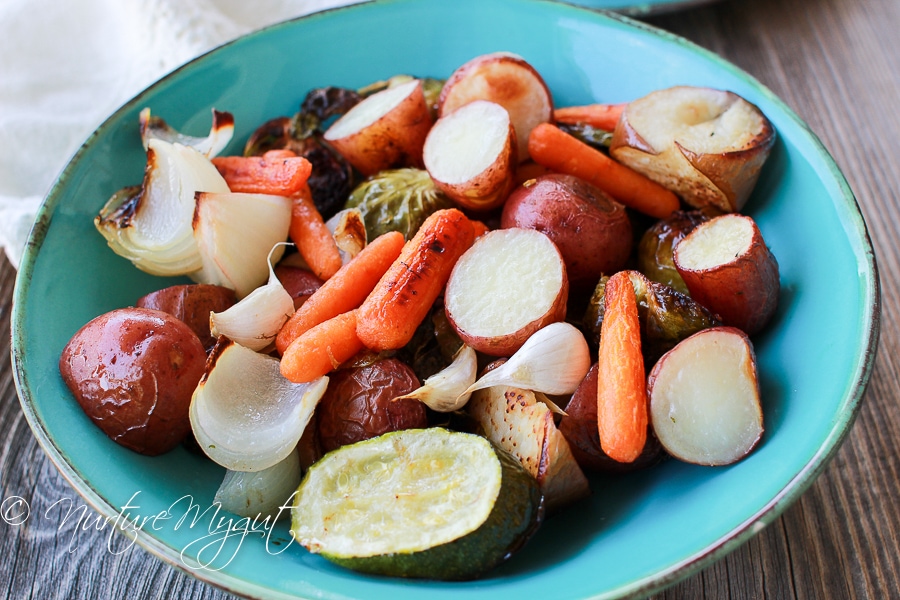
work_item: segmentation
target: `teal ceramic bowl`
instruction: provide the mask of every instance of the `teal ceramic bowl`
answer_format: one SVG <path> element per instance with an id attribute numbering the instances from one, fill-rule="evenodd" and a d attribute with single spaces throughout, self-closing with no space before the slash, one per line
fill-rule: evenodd
<path id="1" fill-rule="evenodd" d="M 630 598 L 656 591 L 716 561 L 771 522 L 808 487 L 838 447 L 853 422 L 870 373 L 878 334 L 879 302 L 876 262 L 860 211 L 843 176 L 819 141 L 786 105 L 746 73 L 686 41 L 623 18 L 568 5 L 542 1 L 500 0 L 411 1 L 393 0 L 338 9 L 274 26 L 219 48 L 162 79 L 117 111 L 91 136 L 67 166 L 42 207 L 22 263 L 15 292 L 13 361 L 23 410 L 43 448 L 75 489 L 102 515 L 119 524 L 149 552 L 205 581 L 245 596 L 272 598 L 456 599 L 537 598 Z M 358 575 L 337 567 L 291 543 L 287 524 L 247 523 L 210 507 L 224 470 L 181 449 L 150 459 L 117 446 L 88 421 L 62 382 L 57 369 L 61 349 L 79 327 L 104 311 L 133 304 L 139 296 L 174 282 L 146 275 L 110 252 L 91 220 L 114 190 L 141 181 L 144 157 L 138 134 L 138 112 L 146 106 L 184 132 L 200 135 L 208 130 L 211 107 L 233 112 L 238 126 L 229 152 L 237 153 L 252 130 L 270 117 L 293 114 L 308 89 L 325 85 L 358 86 L 399 73 L 444 77 L 473 56 L 501 49 L 521 54 L 544 75 L 558 105 L 625 101 L 674 84 L 690 84 L 734 90 L 759 106 L 773 122 L 780 137 L 746 210 L 754 216 L 780 264 L 783 289 L 774 325 L 756 339 L 766 423 L 765 439 L 751 456 L 728 468 L 703 468 L 671 460 L 651 470 L 617 478 L 593 478 L 593 498 L 549 520 L 521 552 L 482 580 L 462 583 L 411 581 Z"/>

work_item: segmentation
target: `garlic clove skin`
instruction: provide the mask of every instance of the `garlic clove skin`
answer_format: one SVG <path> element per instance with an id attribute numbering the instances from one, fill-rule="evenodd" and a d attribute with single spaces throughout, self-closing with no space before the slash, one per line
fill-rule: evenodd
<path id="1" fill-rule="evenodd" d="M 394 399 L 417 399 L 436 412 L 452 412 L 463 408 L 472 394 L 466 390 L 475 382 L 477 374 L 477 356 L 475 350 L 467 345 L 463 345 L 456 354 L 452 363 L 444 369 L 426 379 L 421 387 L 408 394 Z"/>
<path id="2" fill-rule="evenodd" d="M 201 192 L 196 194 L 196 206 L 194 216 L 194 234 L 203 267 L 189 276 L 197 282 L 224 286 L 235 290 L 238 299 L 242 299 L 255 289 L 266 282 L 269 274 L 268 258 L 277 263 L 285 250 L 281 244 L 268 256 L 273 247 L 287 239 L 291 215 L 291 200 L 287 197 L 264 194 L 236 193 L 209 193 Z"/>
<path id="3" fill-rule="evenodd" d="M 191 147 L 208 158 L 216 156 L 225 149 L 233 137 L 234 129 L 234 118 L 231 113 L 218 111 L 212 108 L 212 122 L 210 132 L 207 137 L 195 137 L 182 134 L 167 124 L 161 117 L 152 116 L 149 108 L 144 108 L 139 115 L 139 122 L 142 142 L 146 150 L 149 146 L 149 140 L 156 139 Z"/>
<path id="4" fill-rule="evenodd" d="M 262 351 L 273 343 L 282 326 L 294 313 L 294 300 L 275 275 L 270 258 L 269 267 L 269 279 L 266 284 L 256 289 L 231 307 L 220 313 L 210 312 L 210 333 L 215 337 L 222 335 L 243 346 L 256 351 Z M 277 244 L 270 252 L 270 257 L 276 252 Z"/>
<path id="5" fill-rule="evenodd" d="M 200 190 L 219 193 L 230 192 L 226 182 L 208 159 L 194 149 L 179 144 L 151 138 L 148 142 L 147 163 L 141 188 L 127 188 L 114 194 L 94 219 L 95 226 L 116 253 L 133 262 L 138 268 L 154 275 L 171 276 L 188 274 L 202 267 L 202 261 L 194 238 L 193 223 L 195 208 L 195 193 Z"/>
<path id="6" fill-rule="evenodd" d="M 582 333 L 573 325 L 563 322 L 556 322 L 548 325 L 534 333 L 507 361 L 485 374 L 466 390 L 467 394 L 479 389 L 502 385 L 512 386 L 552 395 L 561 395 L 572 394 L 586 375 L 590 367 L 591 361 L 588 345 Z"/>
<path id="7" fill-rule="evenodd" d="M 279 359 L 253 351 L 222 337 L 209 357 L 205 373 L 194 393 L 190 408 L 191 426 L 198 444 L 213 461 L 230 470 L 255 472 L 271 467 L 285 459 L 296 446 L 328 384 L 328 377 L 322 377 L 306 384 L 294 384 L 281 376 Z"/>
<path id="8" fill-rule="evenodd" d="M 271 467 L 256 472 L 228 471 L 214 497 L 214 502 L 219 503 L 223 509 L 240 516 L 262 520 L 268 517 L 276 520 L 291 513 L 289 508 L 282 510 L 290 501 L 300 484 L 302 477 L 302 473 L 298 451 L 294 449 L 282 460 Z"/>

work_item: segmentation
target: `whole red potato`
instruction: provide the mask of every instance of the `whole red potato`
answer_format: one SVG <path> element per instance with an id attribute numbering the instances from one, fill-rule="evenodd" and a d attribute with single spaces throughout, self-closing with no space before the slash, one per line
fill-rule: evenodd
<path id="1" fill-rule="evenodd" d="M 631 222 L 624 207 L 598 188 L 574 176 L 557 174 L 547 174 L 525 182 L 513 191 L 504 205 L 501 220 L 501 228 L 517 227 L 535 229 L 547 235 L 557 245 L 564 260 L 570 286 L 576 289 L 584 289 L 595 285 L 603 274 L 610 274 L 623 268 L 631 253 L 633 242 Z"/>
<path id="2" fill-rule="evenodd" d="M 192 394 L 205 370 L 206 352 L 200 340 L 187 324 L 166 312 L 137 308 L 122 308 L 100 315 L 83 326 L 70 340 L 61 354 L 59 368 L 64 381 L 88 417 L 114 441 L 134 451 L 148 455 L 159 455 L 177 446 L 190 431 L 189 408 Z"/>

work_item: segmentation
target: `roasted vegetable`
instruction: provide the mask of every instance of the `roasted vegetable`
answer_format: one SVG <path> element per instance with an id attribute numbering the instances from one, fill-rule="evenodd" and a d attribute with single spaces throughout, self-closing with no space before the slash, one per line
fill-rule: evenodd
<path id="1" fill-rule="evenodd" d="M 331 374 L 328 388 L 317 410 L 317 425 L 321 447 L 325 452 L 396 430 L 426 427 L 428 423 L 424 405 L 414 400 L 401 400 L 394 402 L 394 398 L 408 393 L 420 387 L 419 380 L 408 366 L 396 359 L 383 359 L 365 367 L 341 369 Z"/>
<path id="2" fill-rule="evenodd" d="M 302 546 L 339 565 L 362 572 L 399 577 L 457 580 L 473 579 L 503 562 L 528 541 L 543 519 L 542 497 L 536 482 L 516 460 L 480 436 L 435 428 L 392 433 L 339 449 L 312 466 L 298 490 L 292 512 L 292 535 Z"/>
<path id="3" fill-rule="evenodd" d="M 590 125 L 585 123 L 557 123 L 557 125 L 562 131 L 599 150 L 607 151 L 611 142 L 613 135 L 611 131 L 607 131 Z"/>
<path id="4" fill-rule="evenodd" d="M 411 168 L 384 171 L 373 177 L 368 179 L 355 188 L 346 203 L 346 208 L 357 208 L 362 214 L 366 229 L 368 239 L 373 239 L 389 231 L 399 231 L 407 240 L 411 238 L 428 216 L 439 210 L 454 207 L 453 202 L 442 192 L 438 189 L 425 170 Z"/>
<path id="5" fill-rule="evenodd" d="M 636 271 L 629 271 L 635 290 L 640 321 L 642 348 L 644 355 L 645 365 L 653 365 L 660 356 L 673 347 L 680 341 L 703 329 L 722 324 L 717 316 L 707 309 L 687 296 L 663 284 L 651 281 L 647 277 Z M 603 319 L 605 287 L 609 278 L 605 277 L 598 283 L 592 296 L 585 314 L 583 324 L 588 336 L 594 343 L 598 343 Z"/>
<path id="6" fill-rule="evenodd" d="M 439 99 L 445 80 L 432 78 L 419 78 L 422 82 L 425 99 L 433 120 L 437 119 L 439 103 Z M 386 80 L 378 81 L 358 90 L 359 94 L 363 97 L 365 97 L 387 88 L 392 87 L 406 83 L 414 78 L 408 75 L 397 75 Z"/>
<path id="7" fill-rule="evenodd" d="M 234 290 L 221 286 L 202 284 L 187 284 L 167 287 L 139 298 L 136 303 L 136 307 L 159 310 L 171 314 L 188 325 L 197 335 L 208 352 L 215 345 L 216 339 L 210 332 L 210 312 L 224 312 L 237 302 Z"/>
<path id="8" fill-rule="evenodd" d="M 60 358 L 59 367 L 62 378 L 88 417 L 112 440 L 134 451 L 151 456 L 165 453 L 181 443 L 190 430 L 189 409 L 192 394 L 204 372 L 206 353 L 197 335 L 182 321 L 167 313 L 151 309 L 123 308 L 100 315 L 83 326 L 66 345 Z"/>
<path id="9" fill-rule="evenodd" d="M 713 211 L 691 210 L 693 211 L 678 211 L 666 218 L 658 221 L 649 227 L 642 236 L 638 245 L 637 262 L 638 269 L 653 281 L 665 284 L 684 294 L 690 293 L 674 265 L 673 252 L 675 245 L 699 224 L 709 219 Z"/>

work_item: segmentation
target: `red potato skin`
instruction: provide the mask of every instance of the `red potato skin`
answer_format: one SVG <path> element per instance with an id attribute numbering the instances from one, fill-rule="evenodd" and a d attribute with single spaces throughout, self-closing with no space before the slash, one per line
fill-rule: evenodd
<path id="1" fill-rule="evenodd" d="M 291 296 L 294 302 L 294 307 L 296 311 L 324 282 L 310 271 L 304 268 L 287 265 L 279 265 L 274 268 L 274 273 L 284 288 Z"/>
<path id="2" fill-rule="evenodd" d="M 565 262 L 569 283 L 573 289 L 582 290 L 594 287 L 603 274 L 622 270 L 631 254 L 633 239 L 631 222 L 624 207 L 598 188 L 574 176 L 557 174 L 548 174 L 526 183 L 515 190 L 504 205 L 500 224 L 501 228 L 519 227 L 535 229 L 545 234 L 557 245 Z"/>
<path id="3" fill-rule="evenodd" d="M 88 417 L 113 441 L 136 452 L 152 456 L 165 453 L 181 443 L 190 431 L 189 408 L 192 395 L 204 372 L 206 353 L 198 337 L 184 322 L 167 313 L 150 309 L 124 308 L 100 315 L 81 328 L 63 349 L 59 364 L 62 378 Z"/>
<path id="4" fill-rule="evenodd" d="M 528 95 L 529 91 L 519 79 L 499 74 L 505 64 L 514 64 L 528 70 L 543 89 L 547 103 L 546 110 L 539 122 L 551 122 L 554 108 L 551 94 L 544 80 L 534 67 L 522 58 L 498 52 L 479 56 L 474 58 L 462 65 L 446 80 L 439 97 L 439 116 L 443 116 L 471 101 L 479 99 L 490 100 L 508 109 L 516 131 L 518 161 L 523 162 L 529 158 L 527 143 L 530 129 L 524 130 L 521 124 L 516 127 L 518 101 Z"/>
<path id="5" fill-rule="evenodd" d="M 509 132 L 505 145 L 498 158 L 493 164 L 470 180 L 459 184 L 450 184 L 433 177 L 434 184 L 459 206 L 464 209 L 479 212 L 485 212 L 500 207 L 507 199 L 515 185 L 516 167 L 518 163 L 516 133 L 511 122 Z"/>
<path id="6" fill-rule="evenodd" d="M 610 458 L 601 448 L 597 423 L 598 365 L 594 363 L 583 381 L 575 391 L 565 409 L 566 414 L 560 420 L 559 429 L 568 442 L 573 455 L 583 469 L 600 473 L 623 473 L 654 466 L 666 457 L 662 447 L 652 431 L 652 427 L 648 425 L 647 441 L 641 454 L 636 460 L 630 463 L 623 463 Z"/>
<path id="7" fill-rule="evenodd" d="M 705 270 L 686 269 L 679 261 L 678 248 L 690 238 L 690 234 L 676 247 L 673 256 L 675 266 L 685 283 L 693 299 L 721 317 L 723 324 L 741 329 L 751 336 L 761 331 L 771 320 L 777 308 L 780 289 L 779 268 L 775 257 L 768 248 L 757 225 L 748 216 L 724 215 L 716 218 L 743 218 L 751 221 L 754 229 L 751 245 L 747 251 L 730 262 Z M 693 229 L 692 234 L 711 220 Z"/>
<path id="8" fill-rule="evenodd" d="M 409 167 L 423 168 L 422 151 L 428 133 L 432 126 L 433 121 L 424 94 L 421 81 L 414 91 L 397 106 L 370 125 L 355 133 L 339 139 L 326 138 L 331 145 L 355 168 L 365 176 L 371 176 L 382 170 L 394 168 Z"/>
<path id="9" fill-rule="evenodd" d="M 215 344 L 216 338 L 210 334 L 210 312 L 224 312 L 237 302 L 234 290 L 221 286 L 205 284 L 187 284 L 167 287 L 138 298 L 135 307 L 158 310 L 171 314 L 188 325 L 197 335 L 208 353 Z"/>

